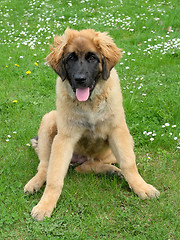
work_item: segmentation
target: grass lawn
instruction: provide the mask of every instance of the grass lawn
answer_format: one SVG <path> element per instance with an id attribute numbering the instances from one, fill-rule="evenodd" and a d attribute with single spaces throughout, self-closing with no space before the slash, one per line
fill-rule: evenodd
<path id="1" fill-rule="evenodd" d="M 101 0 L 78 0 L 58 1 L 46 0 L 42 1 L 30 0 L 2 0 L 0 7 L 0 96 L 0 203 L 0 239 L 87 239 L 172 239 L 180 239 L 178 213 L 180 198 L 179 190 L 180 130 L 180 67 L 179 62 L 180 50 L 180 20 L 179 16 L 180 6 L 177 0 L 165 0 L 161 1 L 149 0 Z M 135 150 L 139 170 L 146 181 L 154 185 L 161 193 L 160 198 L 155 200 L 141 200 L 131 192 L 126 181 L 115 176 L 93 175 L 79 175 L 70 167 L 61 196 L 51 218 L 41 222 L 34 221 L 30 215 L 32 207 L 37 204 L 43 194 L 43 189 L 35 195 L 25 195 L 22 188 L 36 172 L 38 159 L 28 141 L 36 135 L 42 116 L 49 111 L 55 108 L 55 90 L 56 76 L 54 72 L 44 64 L 44 59 L 49 53 L 48 42 L 52 43 L 54 35 L 62 34 L 67 26 L 75 29 L 92 28 L 99 31 L 107 31 L 114 39 L 118 47 L 123 48 L 124 54 L 123 58 L 116 68 L 120 76 L 127 122 L 135 143 Z"/>

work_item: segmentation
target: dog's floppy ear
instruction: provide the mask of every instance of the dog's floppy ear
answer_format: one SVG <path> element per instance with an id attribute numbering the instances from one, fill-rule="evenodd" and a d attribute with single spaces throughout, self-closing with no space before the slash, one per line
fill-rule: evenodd
<path id="1" fill-rule="evenodd" d="M 110 71 L 109 71 L 107 66 L 107 62 L 103 54 L 102 56 L 102 77 L 105 81 L 106 80 L 108 79 L 110 75 Z"/>
<path id="2" fill-rule="evenodd" d="M 115 66 L 122 56 L 121 49 L 118 48 L 115 44 L 110 36 L 108 36 L 106 32 L 102 33 L 100 32 L 96 32 L 96 35 L 94 39 L 95 44 L 101 53 L 102 57 L 102 78 L 106 81 L 109 77 L 111 69 Z"/>
<path id="3" fill-rule="evenodd" d="M 64 56 L 63 53 L 60 59 L 59 64 L 58 64 L 56 69 L 54 69 L 57 74 L 61 77 L 61 78 L 63 82 L 65 80 L 67 75 L 66 72 L 64 61 Z"/>
<path id="4" fill-rule="evenodd" d="M 74 36 L 77 32 L 78 31 L 74 30 L 67 28 L 62 36 L 58 36 L 54 37 L 54 43 L 55 49 L 51 44 L 50 47 L 51 53 L 46 57 L 46 61 L 61 78 L 64 81 L 66 78 L 66 71 L 64 63 L 64 57 L 63 53 L 67 44 Z"/>
<path id="5" fill-rule="evenodd" d="M 66 44 L 62 42 L 64 41 L 63 40 L 61 36 L 59 36 L 54 38 L 54 43 L 55 49 L 51 44 L 50 47 L 51 52 L 46 58 L 47 63 L 52 67 L 52 68 L 61 78 L 64 81 L 66 77 L 66 72 L 64 64 L 63 51 Z"/>

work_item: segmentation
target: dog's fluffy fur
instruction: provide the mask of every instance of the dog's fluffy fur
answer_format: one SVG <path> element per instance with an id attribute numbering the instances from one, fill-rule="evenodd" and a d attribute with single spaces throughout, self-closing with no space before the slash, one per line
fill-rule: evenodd
<path id="1" fill-rule="evenodd" d="M 114 67 L 121 57 L 121 52 L 114 43 L 111 37 L 104 33 L 96 32 L 93 30 L 86 30 L 78 31 L 67 29 L 63 35 L 54 39 L 54 44 L 55 48 L 51 46 L 51 51 L 46 60 L 59 76 L 57 80 L 56 90 L 57 96 L 57 110 L 49 113 L 43 117 L 38 134 L 38 139 L 32 141 L 38 154 L 40 161 L 37 174 L 27 183 L 24 190 L 31 193 L 40 189 L 46 180 L 46 187 L 43 195 L 38 205 L 33 208 L 32 215 L 36 220 L 42 220 L 45 216 L 50 217 L 53 210 L 61 193 L 64 181 L 72 156 L 86 156 L 85 161 L 76 167 L 76 171 L 83 173 L 93 171 L 97 173 L 105 173 L 109 172 L 122 174 L 128 183 L 131 189 L 142 199 L 155 197 L 159 196 L 159 192 L 151 185 L 147 184 L 142 178 L 137 170 L 133 148 L 133 140 L 127 127 L 122 102 L 122 97 L 118 75 Z M 66 73 L 67 69 L 63 62 L 63 58 L 70 52 L 74 52 L 78 55 L 87 52 L 95 52 L 99 57 L 98 67 L 99 71 L 99 77 L 93 90 L 87 101 L 83 102 L 78 101 Z M 110 164 L 116 162 L 120 165 L 120 169 Z"/>

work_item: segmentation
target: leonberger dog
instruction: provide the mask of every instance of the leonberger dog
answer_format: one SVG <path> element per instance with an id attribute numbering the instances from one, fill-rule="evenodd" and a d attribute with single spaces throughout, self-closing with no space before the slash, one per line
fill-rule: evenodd
<path id="1" fill-rule="evenodd" d="M 58 75 L 56 87 L 57 100 L 56 101 L 56 111 L 52 111 L 43 117 L 38 133 L 38 137 L 32 141 L 34 147 L 38 155 L 40 161 L 37 174 L 27 183 L 24 189 L 25 192 L 33 193 L 39 190 L 46 180 L 46 186 L 42 197 L 38 204 L 32 209 L 32 217 L 38 220 L 42 220 L 46 217 L 50 217 L 53 210 L 56 206 L 59 197 L 62 191 L 65 176 L 68 170 L 71 161 L 79 163 L 75 170 L 81 173 L 115 173 L 124 177 L 128 183 L 130 188 L 142 199 L 158 197 L 160 193 L 153 186 L 145 182 L 138 172 L 133 149 L 133 139 L 129 132 L 126 122 L 122 101 L 122 97 L 119 77 L 114 67 L 120 59 L 122 55 L 121 50 L 115 44 L 110 36 L 106 33 L 97 32 L 91 29 L 78 31 L 67 28 L 63 35 L 54 38 L 54 47 L 50 46 L 51 53 L 47 56 L 46 61 Z M 111 164 L 116 162 L 120 165 L 120 169 Z"/>

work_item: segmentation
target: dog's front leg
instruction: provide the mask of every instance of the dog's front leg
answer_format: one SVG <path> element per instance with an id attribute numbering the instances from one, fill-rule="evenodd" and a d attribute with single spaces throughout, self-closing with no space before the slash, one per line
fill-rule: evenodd
<path id="1" fill-rule="evenodd" d="M 36 219 L 37 220 L 43 220 L 45 216 L 46 217 L 50 217 L 53 210 L 56 206 L 56 204 L 61 193 L 63 188 L 64 180 L 66 174 L 72 157 L 74 146 L 77 141 L 77 139 L 73 136 L 65 136 L 61 134 L 59 134 L 55 136 L 52 146 L 50 159 L 48 168 L 46 186 L 42 197 L 38 204 L 33 208 L 32 213 L 32 217 Z"/>
<path id="2" fill-rule="evenodd" d="M 142 199 L 157 197 L 161 194 L 157 191 L 152 185 L 146 183 L 143 179 L 138 172 L 135 159 L 135 155 L 133 149 L 133 141 L 128 129 L 125 123 L 124 123 L 122 127 L 118 127 L 113 129 L 109 137 L 109 142 L 112 150 L 120 166 L 122 173 L 129 185 L 132 190 Z"/>

